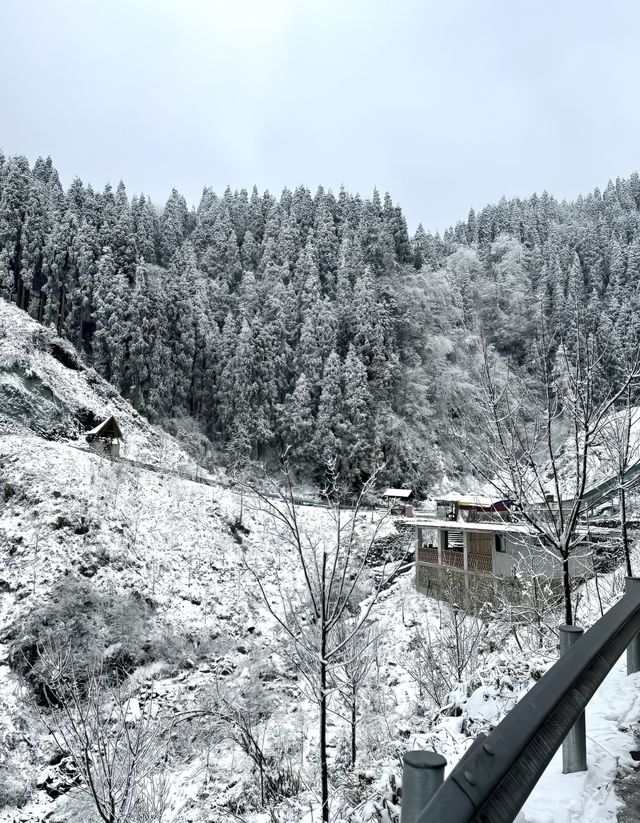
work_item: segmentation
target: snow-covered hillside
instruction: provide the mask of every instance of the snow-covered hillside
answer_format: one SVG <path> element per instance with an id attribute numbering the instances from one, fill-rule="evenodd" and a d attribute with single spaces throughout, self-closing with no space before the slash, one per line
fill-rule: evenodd
<path id="1" fill-rule="evenodd" d="M 40 787 L 20 813 L 20 819 L 35 820 L 59 805 L 70 815 L 67 795 L 54 802 L 46 792 L 51 769 L 42 771 L 53 752 L 42 727 L 35 725 L 20 697 L 18 682 L 8 668 L 9 644 L 22 641 L 33 614 L 71 592 L 121 599 L 130 596 L 149 606 L 146 646 L 136 678 L 154 678 L 164 712 L 192 706 L 201 692 L 241 688 L 251 675 L 265 700 L 270 692 L 280 695 L 268 712 L 272 722 L 299 706 L 299 693 L 281 657 L 274 654 L 275 632 L 247 569 L 246 558 L 269 592 L 276 594 L 271 566 L 280 536 L 254 498 L 231 491 L 197 466 L 174 439 L 146 421 L 104 381 L 83 365 L 70 347 L 15 308 L 0 301 L 0 533 L 2 612 L 0 659 L 0 763 L 8 788 L 0 801 L 14 796 L 21 804 L 38 782 Z M 194 796 L 216 776 L 199 767 L 192 776 L 190 760 L 205 757 L 206 747 L 175 763 L 171 820 L 192 820 Z M 121 459 L 114 461 L 90 451 L 82 436 L 83 429 L 115 413 L 125 436 Z M 250 762 L 238 762 L 239 753 L 232 749 L 227 773 L 222 759 L 217 765 L 239 791 L 252 774 Z M 313 508 L 301 510 L 301 523 L 311 533 L 330 529 L 328 512 Z M 224 779 L 218 796 L 203 805 L 204 819 L 226 819 L 224 811 L 211 818 L 212 810 L 226 804 Z M 303 731 L 313 723 L 313 710 L 300 713 Z M 13 820 L 13 813 L 7 806 L 0 819 Z M 237 770 L 247 772 L 238 785 Z M 63 588 L 72 579 L 76 588 Z M 305 748 L 313 747 L 312 734 Z"/>
<path id="2" fill-rule="evenodd" d="M 208 707 L 221 696 L 240 705 L 253 719 L 255 732 L 288 788 L 270 816 L 261 810 L 255 762 L 207 716 L 176 725 L 169 771 L 168 809 L 163 821 L 199 823 L 240 819 L 250 822 L 318 820 L 317 712 L 291 662 L 287 646 L 259 593 L 256 576 L 275 605 L 297 587 L 299 572 L 282 533 L 250 494 L 241 494 L 199 468 L 175 439 L 147 422 L 90 369 L 85 369 L 69 347 L 15 308 L 0 301 L 0 774 L 0 821 L 68 823 L 93 820 L 91 806 L 69 789 L 70 781 L 50 736 L 29 704 L 14 670 L 22 666 L 15 649 L 28 651 L 31 635 L 48 627 L 52 614 L 63 615 L 71 632 L 88 624 L 105 643 L 107 656 L 127 658 L 129 685 L 142 704 L 151 694 L 160 718 L 178 718 L 181 712 Z M 444 658 L 451 637 L 447 607 L 414 591 L 412 572 L 400 575 L 382 594 L 372 614 L 378 646 L 360 699 L 357 768 L 344 767 L 348 724 L 338 711 L 330 716 L 329 735 L 335 820 L 396 821 L 400 755 L 409 748 L 432 748 L 445 754 L 453 766 L 477 732 L 494 724 L 554 660 L 554 648 L 521 651 L 505 626 L 469 623 L 478 634 L 472 669 L 439 708 L 416 684 L 415 651 L 418 634 L 429 633 Z M 570 779 L 557 817 L 548 806 L 544 786 L 564 786 L 556 762 L 526 807 L 523 818 L 528 823 L 566 821 L 568 813 L 582 814 L 581 820 L 614 821 L 616 802 L 611 784 L 616 758 L 634 746 L 627 726 L 635 698 L 633 684 L 616 671 L 594 712 L 593 772 Z M 111 461 L 89 450 L 82 437 L 84 427 L 115 413 L 125 434 L 123 458 Z M 599 615 L 600 600 L 619 596 L 619 576 L 611 575 L 597 593 L 585 586 L 579 616 L 586 625 Z M 329 539 L 332 527 L 330 514 L 321 508 L 300 508 L 300 525 L 306 535 Z M 356 523 L 363 536 L 380 522 L 369 513 Z M 370 569 L 363 580 L 373 588 L 376 569 Z M 397 529 L 386 522 L 382 532 L 388 539 Z M 104 606 L 114 626 L 102 624 Z"/>
<path id="3" fill-rule="evenodd" d="M 84 364 L 75 349 L 51 330 L 43 327 L 14 305 L 0 299 L 0 434 L 35 434 L 46 439 L 69 442 L 82 448 L 87 447 L 82 434 L 110 415 L 116 415 L 125 435 L 121 454 L 126 458 L 188 473 L 197 471 L 195 463 L 177 443 L 160 428 L 152 426 L 107 382 Z"/>

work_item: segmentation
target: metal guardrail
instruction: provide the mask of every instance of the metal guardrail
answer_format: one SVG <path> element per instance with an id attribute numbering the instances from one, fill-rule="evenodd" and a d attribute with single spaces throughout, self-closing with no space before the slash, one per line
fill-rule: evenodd
<path id="1" fill-rule="evenodd" d="M 628 672 L 638 671 L 640 666 L 640 592 L 640 578 L 627 578 L 626 594 L 592 628 L 579 638 L 515 706 L 501 723 L 486 737 L 480 736 L 418 815 L 402 813 L 404 823 L 512 823 L 549 763 L 586 708 L 589 700 L 628 646 Z M 415 806 L 415 795 L 407 804 Z"/>
<path id="2" fill-rule="evenodd" d="M 619 494 L 619 481 L 617 477 L 610 477 L 587 490 L 584 496 L 583 501 L 586 507 L 594 506 L 603 502 Z M 640 482 L 640 461 L 626 469 L 624 476 L 625 485 L 628 491 L 635 488 Z"/>

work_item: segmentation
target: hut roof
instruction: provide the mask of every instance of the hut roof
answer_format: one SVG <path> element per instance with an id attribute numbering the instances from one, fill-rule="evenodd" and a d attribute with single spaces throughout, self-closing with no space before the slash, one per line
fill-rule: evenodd
<path id="1" fill-rule="evenodd" d="M 119 425 L 114 416 L 110 416 L 109 418 L 90 431 L 86 431 L 86 435 L 94 437 L 116 438 L 120 440 L 123 436 Z"/>

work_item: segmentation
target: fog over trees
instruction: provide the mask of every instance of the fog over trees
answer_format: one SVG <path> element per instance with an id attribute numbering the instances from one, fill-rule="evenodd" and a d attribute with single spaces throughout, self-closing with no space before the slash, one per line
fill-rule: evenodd
<path id="1" fill-rule="evenodd" d="M 640 279 L 640 177 L 636 174 L 571 203 L 559 202 L 547 193 L 488 206 L 439 236 L 419 227 L 411 238 L 400 206 L 374 190 L 370 200 L 344 191 L 284 189 L 279 197 L 255 189 L 216 193 L 206 187 L 196 210 L 175 189 L 162 209 L 141 194 L 130 198 L 123 183 L 97 192 L 77 179 L 64 192 L 51 159 L 38 159 L 31 169 L 26 158 L 0 155 L 0 285 L 5 296 L 43 323 L 61 330 L 117 389 L 153 421 L 187 414 L 200 421 L 214 444 L 226 450 L 235 464 L 280 455 L 288 446 L 291 463 L 322 483 L 327 461 L 335 457 L 342 476 L 359 486 L 384 462 L 384 480 L 425 488 L 440 473 L 456 469 L 456 460 L 440 439 L 450 420 L 462 416 L 477 391 L 476 364 L 484 344 L 526 377 L 529 355 L 542 329 L 568 352 L 577 306 L 590 335 L 606 343 L 608 368 L 613 370 L 637 338 L 637 292 Z"/>

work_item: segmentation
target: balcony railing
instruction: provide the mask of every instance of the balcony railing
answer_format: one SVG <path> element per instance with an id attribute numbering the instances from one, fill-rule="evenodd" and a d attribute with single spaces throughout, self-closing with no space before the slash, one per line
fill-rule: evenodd
<path id="1" fill-rule="evenodd" d="M 443 550 L 442 554 L 442 563 L 440 564 L 438 558 L 438 549 L 434 547 L 419 547 L 417 558 L 418 562 L 458 569 L 462 570 L 464 567 L 464 556 L 462 551 Z M 492 573 L 492 557 L 489 555 L 484 555 L 468 553 L 468 571 L 479 573 Z"/>
<path id="2" fill-rule="evenodd" d="M 429 547 L 420 547 L 418 550 L 418 561 L 427 563 L 438 564 L 438 552 L 437 548 Z"/>
<path id="3" fill-rule="evenodd" d="M 503 523 L 512 522 L 514 519 L 510 511 L 496 512 L 484 512 L 468 511 L 466 518 L 463 513 L 463 518 L 466 522 L 473 523 Z"/>
<path id="4" fill-rule="evenodd" d="M 464 566 L 464 559 L 462 551 L 457 551 L 443 550 L 442 555 L 443 565 L 462 569 Z"/>

